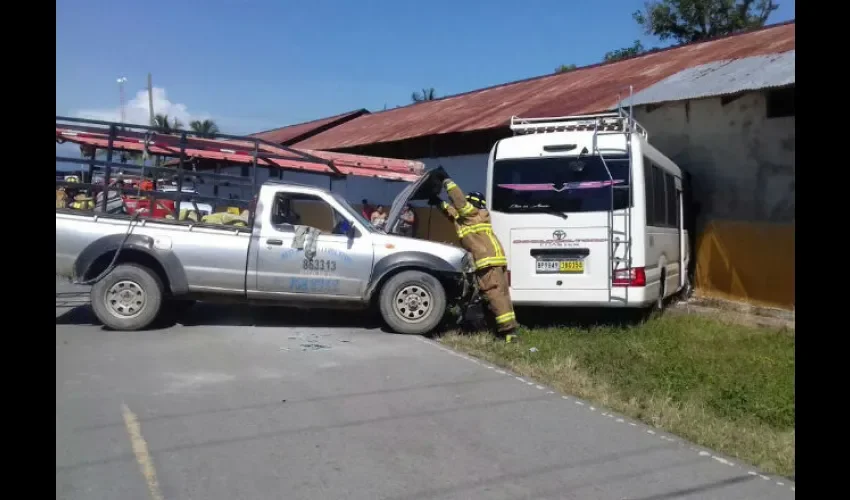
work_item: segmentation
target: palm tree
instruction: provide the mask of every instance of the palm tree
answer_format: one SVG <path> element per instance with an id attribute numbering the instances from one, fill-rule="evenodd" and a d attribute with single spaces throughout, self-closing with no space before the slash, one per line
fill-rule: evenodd
<path id="1" fill-rule="evenodd" d="M 411 98 L 414 103 L 435 100 L 436 98 L 436 92 L 434 88 L 423 88 L 421 92 L 417 91 L 412 93 Z"/>
<path id="2" fill-rule="evenodd" d="M 151 126 L 155 128 L 157 132 L 161 133 L 170 134 L 175 133 L 183 128 L 183 124 L 176 118 L 170 120 L 167 114 L 156 114 L 152 121 Z M 162 164 L 162 155 L 156 155 L 154 164 L 158 167 Z"/>
<path id="3" fill-rule="evenodd" d="M 206 137 L 211 138 L 220 132 L 219 128 L 213 120 L 209 119 L 203 120 L 194 120 L 190 122 L 190 129 L 201 137 Z"/>
<path id="4" fill-rule="evenodd" d="M 170 134 L 182 129 L 183 125 L 177 118 L 170 120 L 168 114 L 156 114 L 152 121 L 151 126 L 156 128 L 158 132 Z"/>

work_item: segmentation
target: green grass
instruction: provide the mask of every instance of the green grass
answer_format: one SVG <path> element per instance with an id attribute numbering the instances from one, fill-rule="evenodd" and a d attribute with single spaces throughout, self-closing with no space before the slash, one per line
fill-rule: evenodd
<path id="1" fill-rule="evenodd" d="M 447 335 L 440 340 L 447 345 L 549 384 L 564 392 L 587 399 L 720 452 L 754 464 L 769 472 L 790 476 L 795 474 L 795 339 L 792 331 L 731 324 L 703 316 L 667 315 L 633 327 L 553 328 L 524 330 L 521 345 L 498 343 L 488 335 Z"/>

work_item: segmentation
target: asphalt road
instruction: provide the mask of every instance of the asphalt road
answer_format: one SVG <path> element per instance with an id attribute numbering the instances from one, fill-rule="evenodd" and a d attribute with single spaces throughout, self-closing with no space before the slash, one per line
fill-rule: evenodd
<path id="1" fill-rule="evenodd" d="M 111 333 L 96 326 L 86 309 L 57 310 L 56 349 L 56 498 L 88 500 L 179 499 L 553 499 L 793 499 L 793 483 L 783 478 L 763 476 L 750 466 L 731 461 L 583 402 L 454 353 L 430 340 L 384 333 L 373 326 L 349 327 L 367 319 L 347 313 L 313 314 L 273 311 L 258 319 L 236 308 L 196 307 L 182 326 L 142 333 Z"/>

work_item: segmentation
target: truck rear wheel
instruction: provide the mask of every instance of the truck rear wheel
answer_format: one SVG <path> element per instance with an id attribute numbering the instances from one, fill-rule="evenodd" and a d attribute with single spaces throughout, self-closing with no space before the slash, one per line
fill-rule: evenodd
<path id="1" fill-rule="evenodd" d="M 156 319 L 161 309 L 163 300 L 162 283 L 156 274 L 143 266 L 132 264 L 122 264 L 115 267 L 111 272 L 92 287 L 91 294 L 91 302 L 94 313 L 103 324 L 112 329 L 122 331 L 133 331 L 145 329 Z"/>
<path id="2" fill-rule="evenodd" d="M 389 279 L 381 289 L 379 300 L 382 317 L 392 331 L 403 334 L 415 334 L 420 335 L 430 332 L 440 324 L 445 313 L 446 305 L 446 295 L 444 287 L 437 279 L 426 273 L 418 271 L 404 271 Z"/>

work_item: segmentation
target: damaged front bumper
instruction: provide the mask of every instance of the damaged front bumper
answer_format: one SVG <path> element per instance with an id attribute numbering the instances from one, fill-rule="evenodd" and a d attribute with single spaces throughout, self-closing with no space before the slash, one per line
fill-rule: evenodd
<path id="1" fill-rule="evenodd" d="M 464 271 L 461 278 L 461 293 L 456 303 L 457 307 L 456 312 L 456 324 L 460 325 L 467 322 L 475 322 L 481 314 L 482 299 L 475 275 L 474 267 L 471 255 L 469 253 L 464 259 Z"/>

